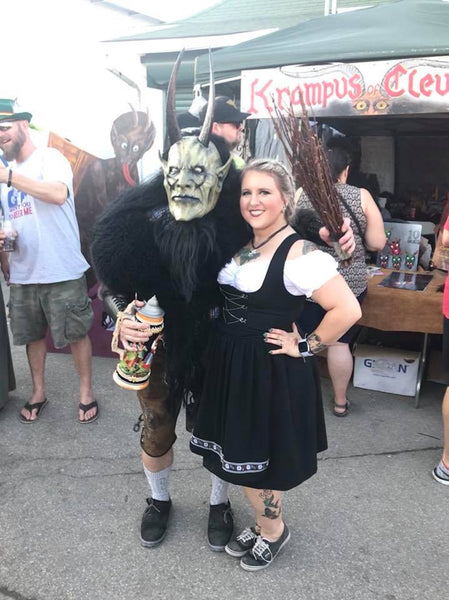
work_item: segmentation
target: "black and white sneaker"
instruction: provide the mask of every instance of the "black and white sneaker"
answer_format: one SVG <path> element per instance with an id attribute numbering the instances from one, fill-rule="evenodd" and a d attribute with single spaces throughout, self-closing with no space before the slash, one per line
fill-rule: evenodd
<path id="1" fill-rule="evenodd" d="M 161 501 L 151 498 L 146 499 L 148 506 L 145 510 L 142 518 L 140 539 L 142 547 L 153 547 L 161 543 L 166 536 L 170 510 L 172 505 L 171 500 L 165 501 Z"/>
<path id="2" fill-rule="evenodd" d="M 225 548 L 226 553 L 234 557 L 241 557 L 245 555 L 248 551 L 252 549 L 255 543 L 258 536 L 254 528 L 245 528 L 239 535 L 228 543 Z"/>
<path id="3" fill-rule="evenodd" d="M 441 460 L 440 463 L 433 469 L 432 474 L 433 478 L 438 482 L 444 485 L 449 485 L 449 474 L 445 468 Z"/>
<path id="4" fill-rule="evenodd" d="M 226 545 L 231 539 L 233 532 L 233 515 L 229 500 L 227 503 L 223 503 L 216 505 L 210 505 L 210 509 L 208 521 L 208 527 L 207 534 L 209 546 L 213 551 L 224 551 Z"/>
<path id="5" fill-rule="evenodd" d="M 270 565 L 281 550 L 290 539 L 290 531 L 285 523 L 283 533 L 277 541 L 272 542 L 260 536 L 258 536 L 252 549 L 250 550 L 241 558 L 240 565 L 244 570 L 251 571 L 256 571 L 267 568 Z"/>

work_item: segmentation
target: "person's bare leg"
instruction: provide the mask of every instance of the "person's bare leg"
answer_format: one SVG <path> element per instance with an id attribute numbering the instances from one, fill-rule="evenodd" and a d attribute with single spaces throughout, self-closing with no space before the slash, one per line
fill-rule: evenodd
<path id="1" fill-rule="evenodd" d="M 441 459 L 437 465 L 432 471 L 432 475 L 436 481 L 444 485 L 449 485 L 449 387 L 448 385 L 443 399 L 442 408 L 443 432 L 443 450 Z"/>
<path id="2" fill-rule="evenodd" d="M 282 494 L 280 491 L 264 489 L 256 489 L 244 487 L 243 489 L 255 512 L 255 520 L 259 534 L 266 539 L 270 541 L 277 541 L 284 531 L 284 523 L 282 519 Z"/>
<path id="3" fill-rule="evenodd" d="M 328 368 L 332 383 L 334 392 L 334 397 L 335 411 L 343 413 L 345 410 L 347 389 L 350 381 L 353 369 L 353 358 L 348 344 L 341 343 L 337 343 L 327 348 L 327 360 Z"/>
<path id="4" fill-rule="evenodd" d="M 70 344 L 71 351 L 75 366 L 79 375 L 80 383 L 80 403 L 86 405 L 87 405 L 93 402 L 92 380 L 92 354 L 90 338 L 86 335 L 85 337 L 78 341 Z M 79 410 L 79 420 L 88 420 L 96 415 L 97 408 L 95 407 L 86 412 Z"/>
<path id="5" fill-rule="evenodd" d="M 149 471 L 154 472 L 158 472 L 172 465 L 174 458 L 173 448 L 171 448 L 163 455 L 158 457 L 154 457 L 150 456 L 143 451 L 142 452 L 142 460 L 144 465 Z"/>
<path id="6" fill-rule="evenodd" d="M 442 459 L 445 465 L 449 468 L 449 387 L 447 387 L 443 400 L 442 407 L 443 429 L 443 450 Z"/>
<path id="7" fill-rule="evenodd" d="M 46 354 L 47 353 L 45 339 L 42 339 L 26 345 L 26 351 L 31 374 L 33 390 L 32 396 L 29 402 L 31 404 L 39 403 L 45 401 L 44 373 Z M 29 411 L 22 407 L 21 414 L 28 420 L 35 420 L 37 410 L 35 409 Z"/>

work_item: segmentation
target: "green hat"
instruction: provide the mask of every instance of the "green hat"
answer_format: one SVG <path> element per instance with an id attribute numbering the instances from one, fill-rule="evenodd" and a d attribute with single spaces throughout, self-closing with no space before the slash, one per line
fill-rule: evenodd
<path id="1" fill-rule="evenodd" d="M 30 122 L 32 117 L 31 113 L 27 112 L 15 112 L 16 101 L 11 99 L 0 99 L 0 123 L 5 122 L 9 122 L 23 120 Z"/>

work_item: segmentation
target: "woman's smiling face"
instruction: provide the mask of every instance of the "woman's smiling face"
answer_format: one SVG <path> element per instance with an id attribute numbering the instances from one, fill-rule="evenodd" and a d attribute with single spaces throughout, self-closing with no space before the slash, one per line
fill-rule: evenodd
<path id="1" fill-rule="evenodd" d="M 284 209 L 285 211 L 286 201 L 274 177 L 266 173 L 248 170 L 244 174 L 241 186 L 240 209 L 243 217 L 253 229 L 275 229 L 285 223 Z"/>

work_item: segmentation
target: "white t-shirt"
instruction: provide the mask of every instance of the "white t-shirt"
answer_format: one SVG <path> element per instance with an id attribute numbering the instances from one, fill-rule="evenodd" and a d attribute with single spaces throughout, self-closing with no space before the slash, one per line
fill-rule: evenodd
<path id="1" fill-rule="evenodd" d="M 316 290 L 338 273 L 338 263 L 329 255 L 319 250 L 315 250 L 299 257 L 288 260 L 284 263 L 284 284 L 287 291 L 296 296 L 304 295 L 308 297 Z M 243 292 L 250 293 L 257 291 L 261 288 L 269 267 L 270 260 L 256 260 L 239 265 L 233 258 L 219 273 L 218 280 L 220 284 L 230 285 Z"/>
<path id="2" fill-rule="evenodd" d="M 68 197 L 63 205 L 51 204 L 40 200 L 13 187 L 1 186 L 1 200 L 6 218 L 11 219 L 18 234 L 15 251 L 10 253 L 10 282 L 15 284 L 52 283 L 77 279 L 90 267 L 81 253 L 79 231 L 75 213 L 71 166 L 67 159 L 57 150 L 52 148 L 42 147 L 35 150 L 24 163 L 11 163 L 12 170 L 35 180 L 64 183 L 68 190 Z"/>

